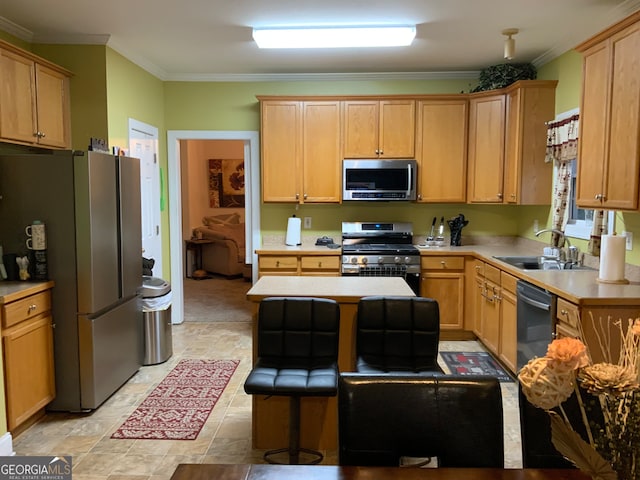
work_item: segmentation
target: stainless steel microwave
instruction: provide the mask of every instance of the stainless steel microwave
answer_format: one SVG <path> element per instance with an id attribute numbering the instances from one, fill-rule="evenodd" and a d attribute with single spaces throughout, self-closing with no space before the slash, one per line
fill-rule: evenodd
<path id="1" fill-rule="evenodd" d="M 351 159 L 343 161 L 343 201 L 410 201 L 416 199 L 416 160 L 388 160 L 366 159 L 358 160 Z"/>

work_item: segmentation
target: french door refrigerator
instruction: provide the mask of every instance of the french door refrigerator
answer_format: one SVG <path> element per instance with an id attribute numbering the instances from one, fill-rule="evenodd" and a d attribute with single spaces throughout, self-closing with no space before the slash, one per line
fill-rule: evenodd
<path id="1" fill-rule="evenodd" d="M 24 228 L 36 219 L 46 224 L 48 272 L 49 278 L 55 282 L 52 292 L 56 396 L 47 409 L 63 411 L 85 411 L 97 408 L 136 372 L 142 364 L 144 349 L 142 310 L 137 292 L 142 283 L 142 257 L 139 159 L 96 152 L 59 151 L 45 154 L 0 155 L 0 241 L 6 253 L 26 254 Z"/>

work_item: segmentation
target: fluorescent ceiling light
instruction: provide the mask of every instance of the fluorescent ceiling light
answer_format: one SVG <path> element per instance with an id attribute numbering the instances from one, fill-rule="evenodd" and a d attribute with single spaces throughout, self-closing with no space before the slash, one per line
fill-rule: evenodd
<path id="1" fill-rule="evenodd" d="M 253 37 L 259 48 L 335 48 L 358 47 L 381 47 L 406 46 L 411 44 L 416 34 L 415 26 L 376 26 L 374 27 L 305 27 L 283 28 L 253 28 Z"/>

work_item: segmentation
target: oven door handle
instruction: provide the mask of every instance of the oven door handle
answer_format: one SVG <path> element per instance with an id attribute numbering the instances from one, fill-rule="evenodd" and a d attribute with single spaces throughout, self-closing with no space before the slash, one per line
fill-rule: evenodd
<path id="1" fill-rule="evenodd" d="M 546 303 L 540 302 L 530 298 L 520 293 L 519 298 L 524 302 L 532 306 L 546 311 L 550 311 L 551 309 L 551 305 Z"/>

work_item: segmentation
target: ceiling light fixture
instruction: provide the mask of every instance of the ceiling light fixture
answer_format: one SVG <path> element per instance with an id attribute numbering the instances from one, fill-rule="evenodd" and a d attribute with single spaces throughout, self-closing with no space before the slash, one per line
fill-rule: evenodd
<path id="1" fill-rule="evenodd" d="M 504 59 L 511 60 L 515 55 L 515 40 L 511 37 L 519 32 L 519 30 L 515 28 L 511 28 L 502 30 L 502 35 L 508 36 L 507 37 L 504 42 Z"/>
<path id="2" fill-rule="evenodd" d="M 281 28 L 253 28 L 253 37 L 259 48 L 337 48 L 360 47 L 380 47 L 407 46 L 411 44 L 416 34 L 416 26 L 355 26 L 353 27 L 303 27 Z"/>

